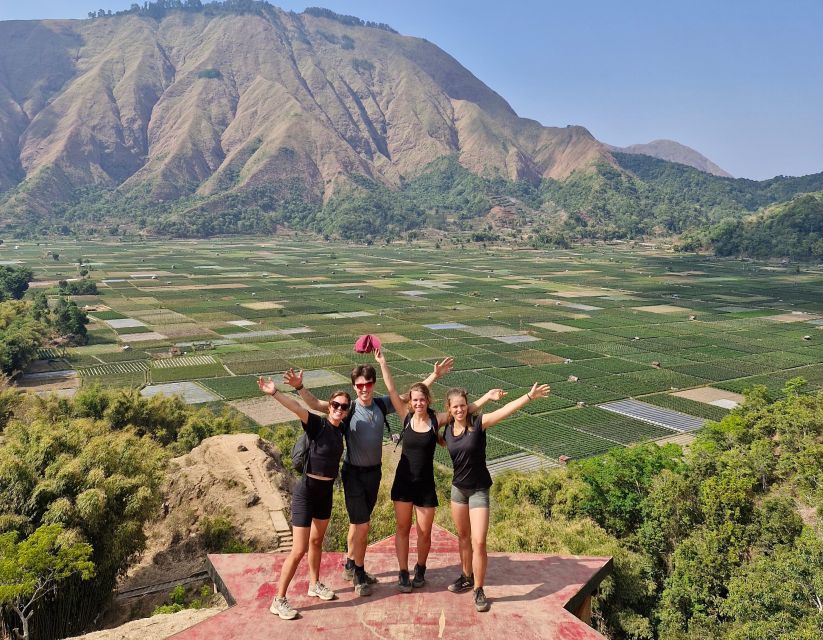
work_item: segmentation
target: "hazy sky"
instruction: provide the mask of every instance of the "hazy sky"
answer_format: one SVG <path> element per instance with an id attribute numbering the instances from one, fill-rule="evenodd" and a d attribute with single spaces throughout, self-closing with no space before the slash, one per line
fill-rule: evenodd
<path id="1" fill-rule="evenodd" d="M 504 5 L 497 0 L 319 0 L 304 2 L 281 0 L 272 4 L 300 12 L 307 6 L 322 6 L 368 20 L 388 23 L 403 34 L 425 38 L 444 49 L 509 102 L 518 114 L 551 126 L 584 125 L 601 141 L 622 146 L 668 137 L 695 148 L 735 176 L 760 179 L 779 175 L 801 175 L 823 171 L 823 2 L 817 0 L 694 0 L 679 3 L 656 0 L 511 0 Z M 95 7 L 116 10 L 128 7 L 132 0 L 0 0 L 0 20 L 82 17 Z"/>

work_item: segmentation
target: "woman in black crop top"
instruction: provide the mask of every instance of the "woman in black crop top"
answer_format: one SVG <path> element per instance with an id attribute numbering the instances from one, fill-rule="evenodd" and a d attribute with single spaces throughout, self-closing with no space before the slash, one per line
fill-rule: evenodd
<path id="1" fill-rule="evenodd" d="M 310 441 L 308 454 L 303 474 L 293 490 L 292 501 L 293 548 L 283 565 L 279 580 L 277 594 L 270 608 L 271 612 L 283 619 L 294 619 L 298 613 L 290 606 L 286 598 L 287 589 L 303 556 L 308 553 L 309 571 L 309 584 L 308 595 L 318 597 L 323 600 L 331 600 L 335 598 L 334 592 L 319 581 L 323 539 L 328 525 L 331 512 L 334 480 L 337 476 L 344 447 L 342 423 L 351 405 L 350 395 L 345 391 L 334 391 L 329 400 L 329 414 L 322 418 L 310 412 L 294 398 L 279 391 L 272 379 L 264 380 L 261 376 L 258 380 L 258 386 L 301 420 L 302 426 Z"/>
<path id="2" fill-rule="evenodd" d="M 474 588 L 474 601 L 477 611 L 486 611 L 490 608 L 483 589 L 487 563 L 486 541 L 489 523 L 489 490 L 492 480 L 486 464 L 486 430 L 524 406 L 530 401 L 547 396 L 550 390 L 548 385 L 535 383 L 529 392 L 488 414 L 475 415 L 468 403 L 466 390 L 457 388 L 450 389 L 447 393 L 446 402 L 449 415 L 440 443 L 447 447 L 452 460 L 454 472 L 451 497 L 451 511 L 458 535 L 462 572 L 459 578 L 447 588 L 453 592 L 462 592 Z"/>
<path id="3" fill-rule="evenodd" d="M 425 584 L 426 561 L 430 550 L 432 526 L 438 501 L 434 477 L 434 454 L 438 440 L 438 430 L 448 417 L 446 413 L 437 414 L 431 409 L 432 399 L 429 388 L 423 383 L 413 384 L 405 398 L 399 396 L 383 354 L 377 351 L 375 357 L 381 367 L 382 375 L 397 415 L 403 426 L 401 433 L 402 450 L 391 491 L 391 498 L 394 504 L 397 525 L 395 543 L 399 567 L 398 590 L 407 593 Z M 417 537 L 417 560 L 412 581 L 408 570 L 409 539 L 413 512 L 416 517 Z M 479 408 L 485 400 L 496 396 L 491 391 L 484 399 L 473 405 L 472 410 Z M 496 399 L 502 398 L 503 390 L 495 390 L 500 394 Z"/>

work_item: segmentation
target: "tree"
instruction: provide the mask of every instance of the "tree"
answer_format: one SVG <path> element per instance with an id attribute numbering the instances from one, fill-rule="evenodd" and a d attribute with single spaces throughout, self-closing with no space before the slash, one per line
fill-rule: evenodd
<path id="1" fill-rule="evenodd" d="M 34 277 L 32 269 L 26 267 L 18 268 L 2 265 L 0 268 L 0 301 L 7 299 L 12 299 L 17 300 L 21 299 L 24 293 L 29 288 L 29 283 Z"/>
<path id="2" fill-rule="evenodd" d="M 77 573 L 84 581 L 94 576 L 94 565 L 89 559 L 92 553 L 91 545 L 77 541 L 59 524 L 39 526 L 32 535 L 17 543 L 18 533 L 12 532 L 0 535 L 0 603 L 11 608 L 20 619 L 22 631 L 15 630 L 18 638 L 29 640 L 30 636 L 29 624 L 38 603 L 46 596 L 53 593 L 61 581 Z"/>

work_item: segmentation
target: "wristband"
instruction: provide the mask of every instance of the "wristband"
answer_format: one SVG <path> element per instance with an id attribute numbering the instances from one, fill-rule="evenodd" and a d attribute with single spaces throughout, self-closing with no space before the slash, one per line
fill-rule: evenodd
<path id="1" fill-rule="evenodd" d="M 299 391 L 298 392 L 304 388 L 304 385 L 302 384 L 299 385 L 301 386 L 295 387 L 295 391 Z"/>
<path id="2" fill-rule="evenodd" d="M 529 392 L 527 392 L 526 395 L 529 401 L 532 401 L 533 399 Z"/>
<path id="3" fill-rule="evenodd" d="M 273 397 L 279 392 L 279 391 L 280 390 L 275 387 L 274 391 L 270 395 Z"/>

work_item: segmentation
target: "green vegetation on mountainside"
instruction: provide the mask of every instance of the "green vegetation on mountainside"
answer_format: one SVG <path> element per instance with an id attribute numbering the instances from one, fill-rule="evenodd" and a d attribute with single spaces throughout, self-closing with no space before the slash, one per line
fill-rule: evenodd
<path id="1" fill-rule="evenodd" d="M 160 503 L 160 488 L 168 458 L 188 451 L 206 437 L 239 430 L 243 424 L 237 414 L 215 414 L 208 410 L 188 407 L 178 398 L 142 398 L 137 391 L 106 391 L 95 386 L 82 388 L 72 400 L 23 394 L 12 388 L 0 387 L 0 533 L 0 598 L 6 635 L 21 622 L 9 608 L 26 589 L 29 578 L 44 579 L 51 575 L 50 568 L 68 548 L 78 558 L 87 557 L 92 566 L 75 562 L 75 570 L 60 576 L 53 585 L 55 591 L 33 608 L 32 637 L 42 639 L 61 638 L 77 634 L 91 624 L 111 595 L 115 582 L 145 546 L 144 524 L 157 513 Z M 29 547 L 39 549 L 43 560 L 26 572 L 11 571 L 3 562 L 11 552 L 21 553 Z M 48 534 L 50 545 L 36 544 Z M 44 529 L 45 525 L 56 526 L 61 530 Z M 63 543 L 53 543 L 56 535 Z"/>
<path id="2" fill-rule="evenodd" d="M 724 221 L 702 232 L 692 233 L 683 238 L 681 249 L 691 250 L 702 247 L 710 247 L 720 256 L 746 256 L 756 258 L 781 257 L 803 260 L 823 260 L 823 192 L 806 194 L 766 210 L 763 214 L 747 219 L 732 219 Z"/>
<path id="3" fill-rule="evenodd" d="M 799 396 L 792 384 L 785 399 L 769 405 L 761 388 L 752 390 L 745 405 L 718 423 L 709 423 L 685 454 L 677 446 L 640 445 L 570 464 L 566 469 L 532 474 L 511 473 L 497 478 L 492 492 L 499 507 L 494 511 L 488 546 L 493 549 L 550 553 L 614 555 L 616 573 L 606 581 L 595 601 L 596 626 L 609 637 L 697 639 L 724 638 L 818 638 L 823 631 L 823 547 L 819 519 L 823 512 L 823 394 Z"/>

